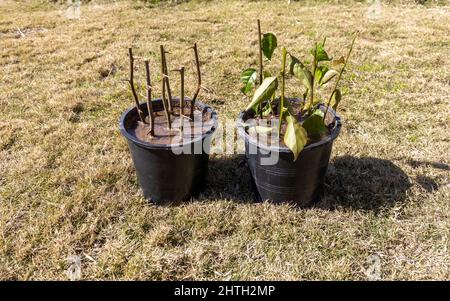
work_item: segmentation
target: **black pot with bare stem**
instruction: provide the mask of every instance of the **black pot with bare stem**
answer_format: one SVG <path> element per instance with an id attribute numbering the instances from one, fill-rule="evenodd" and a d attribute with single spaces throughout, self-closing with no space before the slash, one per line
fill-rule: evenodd
<path id="1" fill-rule="evenodd" d="M 127 140 L 140 185 L 145 198 L 157 204 L 179 203 L 199 194 L 204 188 L 206 183 L 211 139 L 217 125 L 217 116 L 213 109 L 197 100 L 199 93 L 202 89 L 200 67 L 196 43 L 192 48 L 195 58 L 198 82 L 194 95 L 192 99 L 185 97 L 185 66 L 172 71 L 179 73 L 180 79 L 180 97 L 173 97 L 171 87 L 165 47 L 161 44 L 161 98 L 152 99 L 152 86 L 149 60 L 144 60 L 146 80 L 146 102 L 140 102 L 134 81 L 135 58 L 131 47 L 129 51 L 130 73 L 129 83 L 135 105 L 122 114 L 119 125 L 122 134 Z"/>

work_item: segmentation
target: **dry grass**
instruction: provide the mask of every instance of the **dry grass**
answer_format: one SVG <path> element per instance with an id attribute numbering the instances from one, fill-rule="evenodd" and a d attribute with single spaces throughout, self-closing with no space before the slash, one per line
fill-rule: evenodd
<path id="1" fill-rule="evenodd" d="M 382 279 L 450 279 L 449 124 L 450 16 L 449 7 L 383 6 L 380 19 L 371 21 L 366 18 L 367 5 L 339 6 L 328 4 L 304 7 L 302 3 L 217 1 L 148 8 L 141 4 L 122 2 L 106 5 L 83 5 L 81 19 L 72 21 L 64 17 L 63 7 L 1 0 L 0 6 L 0 279 L 66 279 L 67 255 L 78 254 L 82 258 L 82 279 L 366 279 L 366 257 L 374 254 L 381 257 Z M 118 117 L 132 102 L 127 86 L 121 81 L 127 74 L 127 48 L 132 43 L 138 55 L 157 58 L 159 44 L 164 43 L 170 49 L 172 64 L 193 66 L 191 57 L 181 57 L 183 50 L 197 40 L 199 44 L 205 83 L 214 90 L 201 98 L 216 109 L 222 119 L 234 118 L 246 102 L 239 91 L 238 73 L 244 68 L 256 63 L 254 19 L 263 18 L 263 30 L 269 29 L 278 35 L 279 41 L 299 54 L 305 53 L 314 38 L 327 35 L 331 53 L 340 54 L 354 30 L 362 30 L 345 82 L 348 88 L 340 110 L 345 122 L 341 135 L 335 144 L 327 181 L 327 191 L 322 201 L 310 209 L 299 209 L 268 204 L 252 204 L 248 171 L 239 165 L 240 157 L 212 157 L 209 188 L 197 201 L 178 207 L 158 207 L 150 205 L 141 197 L 126 143 L 118 131 Z"/>

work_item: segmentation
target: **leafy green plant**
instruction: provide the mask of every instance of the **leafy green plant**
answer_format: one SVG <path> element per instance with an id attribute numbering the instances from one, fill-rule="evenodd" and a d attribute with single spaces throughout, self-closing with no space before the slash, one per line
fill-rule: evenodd
<path id="1" fill-rule="evenodd" d="M 283 137 L 284 144 L 294 153 L 294 162 L 308 141 L 318 140 L 327 135 L 328 129 L 326 122 L 327 113 L 330 106 L 336 111 L 342 96 L 339 85 L 348 62 L 357 34 L 353 38 L 346 56 L 334 60 L 325 49 L 326 38 L 321 42 L 316 42 L 310 52 L 312 59 L 310 63 L 304 63 L 299 59 L 282 47 L 282 64 L 281 71 L 275 76 L 265 73 L 263 69 L 263 54 L 267 61 L 272 60 L 277 44 L 277 37 L 272 33 L 261 33 L 260 21 L 258 20 L 259 58 L 259 70 L 252 68 L 245 69 L 241 74 L 240 80 L 243 84 L 241 91 L 247 95 L 253 94 L 250 102 L 245 111 L 252 110 L 262 118 L 272 114 L 278 116 L 278 137 Z M 302 96 L 303 101 L 296 105 L 300 114 L 296 114 L 292 103 L 285 100 L 285 91 L 286 81 L 289 76 L 296 77 L 304 88 Z M 276 96 L 278 100 L 278 112 L 272 112 L 272 104 Z M 286 62 L 288 53 L 290 58 L 289 69 L 286 73 Z M 259 126 L 257 130 L 262 133 L 268 132 L 267 128 Z M 323 99 L 322 94 L 327 89 L 330 93 L 329 97 Z M 282 123 L 286 124 L 284 133 L 282 133 Z M 331 85 L 331 91 L 328 90 Z"/>

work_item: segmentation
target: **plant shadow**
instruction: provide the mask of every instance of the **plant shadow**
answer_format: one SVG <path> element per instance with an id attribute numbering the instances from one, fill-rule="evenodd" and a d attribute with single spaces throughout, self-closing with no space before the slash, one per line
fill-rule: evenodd
<path id="1" fill-rule="evenodd" d="M 408 177 L 402 169 L 388 160 L 371 157 L 363 157 L 359 158 L 346 155 L 335 158 L 330 163 L 324 185 L 324 193 L 320 201 L 312 206 L 315 207 L 332 210 L 342 208 L 350 208 L 354 210 L 369 210 L 377 212 L 394 206 L 405 201 L 407 191 L 412 185 Z"/>
<path id="2" fill-rule="evenodd" d="M 446 172 L 450 171 L 450 166 L 444 163 L 440 162 L 424 161 L 420 161 L 411 159 L 407 159 L 406 163 L 415 169 L 419 168 L 421 169 L 425 168 L 429 170 L 431 167 L 433 170 L 430 175 L 420 174 L 415 177 L 415 181 L 428 193 L 432 193 L 437 190 L 438 190 L 441 185 L 446 182 Z M 439 174 L 440 172 L 444 172 L 444 174 Z"/>
<path id="3" fill-rule="evenodd" d="M 253 182 L 252 182 L 250 173 L 246 164 L 244 155 L 227 155 L 229 156 L 211 157 L 209 162 L 208 179 L 206 189 L 201 193 L 197 199 L 199 201 L 214 199 L 225 199 L 237 202 L 242 202 L 249 203 L 254 202 L 254 192 L 252 189 Z"/>

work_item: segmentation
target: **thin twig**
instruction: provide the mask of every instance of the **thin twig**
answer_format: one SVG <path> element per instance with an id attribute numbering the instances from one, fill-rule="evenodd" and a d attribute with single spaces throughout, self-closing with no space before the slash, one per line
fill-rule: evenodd
<path id="1" fill-rule="evenodd" d="M 179 72 L 180 72 L 180 90 L 181 88 L 180 97 L 180 111 L 179 115 L 180 119 L 180 130 L 183 131 L 183 118 L 185 118 L 184 113 L 184 103 L 185 99 L 184 94 L 185 96 L 184 87 L 184 81 L 185 67 L 183 66 L 179 69 L 175 69 L 170 71 Z"/>
<path id="2" fill-rule="evenodd" d="M 184 100 L 185 96 L 184 85 L 185 67 L 183 65 L 180 69 L 181 82 L 180 105 L 180 128 L 182 132 L 183 130 L 183 126 L 184 122 L 183 118 L 184 112 Z"/>
<path id="3" fill-rule="evenodd" d="M 143 117 L 141 109 L 140 111 L 139 101 L 134 85 L 134 61 L 132 48 L 130 46 L 129 50 L 130 70 L 130 79 L 128 80 L 130 85 L 135 102 L 136 108 L 139 116 L 142 122 L 144 122 L 144 118 Z"/>
<path id="4" fill-rule="evenodd" d="M 169 131 L 171 128 L 171 122 L 170 113 L 167 102 L 166 95 L 165 86 L 166 88 L 166 81 L 168 78 L 165 73 L 164 60 L 164 49 L 163 45 L 160 46 L 161 54 L 161 72 L 163 76 L 162 81 L 162 100 L 166 117 L 167 119 Z"/>
<path id="5" fill-rule="evenodd" d="M 197 46 L 196 42 L 193 47 L 195 57 L 197 72 L 197 80 L 198 78 L 197 88 L 195 93 L 191 101 L 190 116 L 190 117 L 193 121 L 194 117 L 194 112 L 195 102 L 197 98 L 202 87 L 202 81 L 201 76 L 200 65 L 197 47 Z"/>
<path id="6" fill-rule="evenodd" d="M 151 136 L 154 136 L 154 111 L 153 113 L 152 99 L 151 101 L 152 95 L 151 80 L 149 62 L 148 60 L 145 60 L 146 77 L 147 91 L 147 106 L 149 119 L 150 127 L 150 132 L 149 132 Z"/>
<path id="7" fill-rule="evenodd" d="M 168 95 L 168 108 L 171 114 L 173 111 L 172 96 L 171 89 L 169 81 L 169 78 L 167 77 L 165 81 Z M 166 52 L 163 45 L 161 45 L 161 52 L 163 67 L 163 73 L 164 75 L 168 76 L 168 72 L 167 61 L 166 56 L 167 50 Z"/>
<path id="8" fill-rule="evenodd" d="M 283 117 L 283 112 L 285 96 L 284 97 L 285 91 L 285 74 L 286 58 L 286 54 L 287 52 L 285 47 L 283 47 L 282 50 L 282 74 L 281 72 L 282 79 L 281 96 L 279 106 L 280 104 L 280 111 L 278 129 L 278 137 L 282 136 L 281 135 L 281 128 Z"/>
<path id="9" fill-rule="evenodd" d="M 357 31 L 354 36 L 346 58 L 344 64 L 344 65 L 340 71 L 339 75 L 335 83 L 335 86 L 328 100 L 326 108 L 323 119 L 325 121 L 326 116 L 328 112 L 329 107 L 333 96 L 335 93 L 342 76 L 343 73 L 346 67 L 351 53 L 354 45 L 354 43 L 359 33 L 358 31 Z"/>
<path id="10" fill-rule="evenodd" d="M 263 62 L 262 51 L 262 47 L 261 28 L 260 21 L 258 18 L 257 22 L 258 32 L 259 50 L 259 76 L 260 82 L 259 84 L 261 85 L 263 81 Z M 262 103 L 260 103 L 259 106 L 260 114 L 261 119 L 262 117 Z"/>
<path id="11" fill-rule="evenodd" d="M 184 115 L 184 100 L 185 102 L 184 95 L 185 94 L 184 87 L 184 82 L 185 72 L 185 68 L 183 65 L 180 69 L 181 77 L 181 92 L 180 109 L 180 115 Z"/>
<path id="12" fill-rule="evenodd" d="M 310 102 L 309 111 L 311 112 L 312 108 L 313 110 L 314 100 L 314 96 L 315 78 L 315 74 L 318 62 L 317 61 L 317 42 L 315 42 L 313 58 L 312 73 L 311 87 L 310 96 Z"/>

